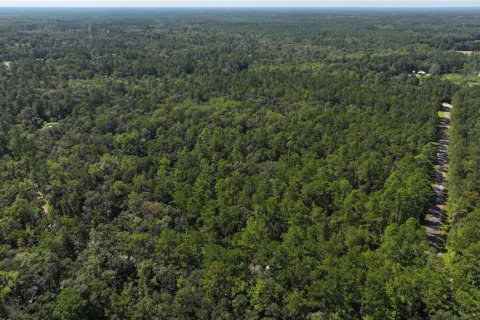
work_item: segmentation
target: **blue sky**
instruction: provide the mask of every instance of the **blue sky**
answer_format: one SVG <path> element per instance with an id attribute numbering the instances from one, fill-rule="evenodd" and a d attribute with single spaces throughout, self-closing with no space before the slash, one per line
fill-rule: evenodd
<path id="1" fill-rule="evenodd" d="M 451 0 L 379 0 L 0 0 L 0 7 L 441 7 L 480 6 L 480 0 L 460 0 L 452 2 Z"/>

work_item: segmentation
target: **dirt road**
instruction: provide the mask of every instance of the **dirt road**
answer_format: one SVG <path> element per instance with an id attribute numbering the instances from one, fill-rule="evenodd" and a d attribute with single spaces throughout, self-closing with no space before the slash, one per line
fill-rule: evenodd
<path id="1" fill-rule="evenodd" d="M 444 221 L 446 218 L 444 214 L 444 207 L 446 199 L 446 194 L 445 181 L 448 164 L 448 150 L 449 140 L 448 133 L 450 126 L 450 118 L 452 105 L 448 103 L 442 103 L 442 108 L 441 121 L 439 125 L 439 134 L 437 158 L 438 164 L 436 167 L 436 177 L 433 186 L 435 194 L 435 202 L 433 207 L 427 215 L 426 218 L 426 230 L 430 243 L 439 250 L 443 250 L 443 241 L 441 231 Z"/>

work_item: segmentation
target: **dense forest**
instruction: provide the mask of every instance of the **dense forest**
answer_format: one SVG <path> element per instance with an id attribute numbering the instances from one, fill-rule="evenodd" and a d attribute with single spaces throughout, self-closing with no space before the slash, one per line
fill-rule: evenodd
<path id="1" fill-rule="evenodd" d="M 0 10 L 0 319 L 304 319 L 308 320 L 345 319 L 475 319 L 480 317 L 480 144 L 480 54 L 480 11 L 450 11 L 246 10 L 12 10 Z M 432 186 L 436 163 L 440 103 L 453 102 L 448 181 L 448 224 L 445 228 L 444 250 L 439 252 L 429 243 L 424 228 L 425 216 L 435 200 Z"/>

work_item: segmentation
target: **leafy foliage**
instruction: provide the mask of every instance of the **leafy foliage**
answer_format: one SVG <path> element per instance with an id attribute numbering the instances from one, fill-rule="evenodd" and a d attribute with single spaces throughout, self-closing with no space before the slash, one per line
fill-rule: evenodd
<path id="1" fill-rule="evenodd" d="M 0 81 L 0 316 L 12 319 L 442 319 L 473 318 L 478 309 L 476 219 L 476 109 L 477 89 L 461 89 L 438 74 L 478 69 L 479 58 L 451 51 L 473 46 L 478 37 L 462 15 L 367 13 L 353 15 L 325 13 L 245 12 L 115 12 L 107 13 L 32 13 L 32 17 L 1 12 L 0 29 L 1 63 Z M 451 198 L 458 223 L 452 233 L 451 246 L 458 253 L 450 271 L 432 254 L 420 225 L 433 200 L 432 186 L 436 153 L 438 104 L 457 93 L 452 141 Z M 424 69 L 433 73 L 420 81 L 411 71 Z"/>

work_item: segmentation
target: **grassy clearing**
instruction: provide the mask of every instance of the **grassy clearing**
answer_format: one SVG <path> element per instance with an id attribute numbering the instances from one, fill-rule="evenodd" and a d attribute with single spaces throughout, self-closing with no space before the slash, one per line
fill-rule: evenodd
<path id="1" fill-rule="evenodd" d="M 446 250 L 448 251 L 444 253 L 441 255 L 442 261 L 443 259 L 444 265 L 448 268 L 446 269 L 451 269 L 452 264 L 452 260 L 453 260 L 455 256 L 455 252 L 450 250 Z"/>
<path id="2" fill-rule="evenodd" d="M 431 77 L 431 74 L 425 73 L 427 74 L 417 74 L 419 73 L 415 74 L 416 77 L 420 79 L 427 78 Z"/>
<path id="3" fill-rule="evenodd" d="M 442 76 L 443 80 L 447 80 L 452 81 L 454 82 L 463 80 L 464 79 L 462 75 L 460 74 L 452 73 L 448 73 L 450 74 L 443 74 Z"/>
<path id="4" fill-rule="evenodd" d="M 446 113 L 443 111 L 438 111 L 438 117 L 442 118 L 446 118 Z"/>
<path id="5" fill-rule="evenodd" d="M 466 83 L 470 86 L 477 85 L 479 84 L 480 77 L 476 75 L 464 75 L 453 73 L 449 73 L 451 74 L 444 74 L 441 76 L 443 80 L 447 80 L 453 82 L 457 84 L 462 84 Z"/>
<path id="6" fill-rule="evenodd" d="M 58 122 L 46 122 L 41 129 L 42 130 L 50 129 L 55 127 L 58 126 Z"/>

